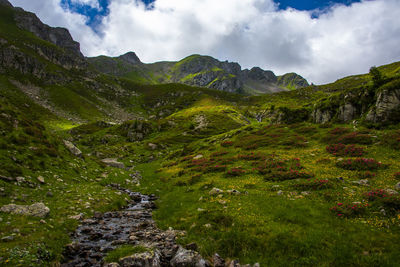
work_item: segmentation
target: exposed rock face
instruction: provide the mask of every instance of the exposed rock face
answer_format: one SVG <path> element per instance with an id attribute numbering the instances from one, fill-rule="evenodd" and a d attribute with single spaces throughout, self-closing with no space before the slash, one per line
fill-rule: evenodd
<path id="1" fill-rule="evenodd" d="M 342 122 L 348 122 L 355 119 L 359 114 L 357 111 L 356 107 L 350 103 L 348 103 L 341 106 L 340 106 L 338 115 L 338 119 Z"/>
<path id="2" fill-rule="evenodd" d="M 258 67 L 255 67 L 250 70 L 245 70 L 242 72 L 242 76 L 245 80 L 249 79 L 256 80 L 262 82 L 271 82 L 275 83 L 277 82 L 277 78 L 273 72 L 271 71 L 266 71 Z"/>
<path id="3" fill-rule="evenodd" d="M 36 203 L 29 206 L 11 204 L 3 206 L 0 210 L 2 212 L 10 213 L 18 215 L 32 216 L 37 217 L 43 218 L 47 216 L 51 210 L 42 203 Z"/>
<path id="4" fill-rule="evenodd" d="M 56 45 L 65 49 L 79 57 L 84 58 L 80 50 L 80 44 L 73 40 L 68 30 L 64 28 L 53 28 L 47 25 L 42 23 L 38 17 L 34 14 L 29 12 L 20 12 L 15 13 L 15 19 L 18 26 L 23 29 L 30 31 L 38 37 L 42 39 L 50 42 Z"/>
<path id="5" fill-rule="evenodd" d="M 332 114 L 331 114 L 330 110 L 325 110 L 315 109 L 314 111 L 313 109 L 312 115 L 311 113 L 312 118 L 315 123 L 325 123 L 329 122 L 332 118 Z"/>
<path id="6" fill-rule="evenodd" d="M 392 115 L 399 113 L 400 109 L 400 88 L 393 90 L 384 90 L 378 93 L 377 100 L 375 106 L 375 108 L 371 109 L 367 115 L 366 120 L 372 122 L 377 123 L 382 122 L 386 122 L 390 120 L 396 120 L 400 121 L 400 118 L 394 118 Z"/>

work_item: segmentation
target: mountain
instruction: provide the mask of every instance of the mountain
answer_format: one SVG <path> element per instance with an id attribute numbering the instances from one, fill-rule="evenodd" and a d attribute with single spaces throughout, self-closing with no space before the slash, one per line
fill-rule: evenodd
<path id="1" fill-rule="evenodd" d="M 294 73 L 287 74 L 278 77 L 271 71 L 262 70 L 261 68 L 255 67 L 250 70 L 246 69 L 242 70 L 240 64 L 225 61 L 223 62 L 209 56 L 193 55 L 176 62 L 160 62 L 149 64 L 143 64 L 133 51 L 119 57 L 113 58 L 102 56 L 87 59 L 93 68 L 103 73 L 120 76 L 150 84 L 165 83 L 180 83 L 192 86 L 205 87 L 222 91 L 248 94 L 253 95 L 283 91 L 289 89 L 296 89 L 308 86 L 308 82 L 302 77 Z M 131 61 L 126 58 L 132 56 L 135 60 Z"/>
<path id="2" fill-rule="evenodd" d="M 337 266 L 397 266 L 400 261 L 399 225 L 400 199 L 400 61 L 371 69 L 370 73 L 345 77 L 327 85 L 303 87 L 307 82 L 296 74 L 277 75 L 259 68 L 243 71 L 237 63 L 221 62 L 211 57 L 194 55 L 180 61 L 145 64 L 132 52 L 115 58 L 105 57 L 85 58 L 67 30 L 46 26 L 33 14 L 14 7 L 6 0 L 0 0 L 0 266 Z M 284 86 L 299 89 L 260 94 Z"/>

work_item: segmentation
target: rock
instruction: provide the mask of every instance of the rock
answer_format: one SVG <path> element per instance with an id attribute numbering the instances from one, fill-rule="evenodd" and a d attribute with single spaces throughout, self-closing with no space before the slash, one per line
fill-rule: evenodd
<path id="1" fill-rule="evenodd" d="M 311 194 L 312 193 L 308 191 L 304 191 L 300 193 L 302 194 L 301 195 L 307 196 Z"/>
<path id="2" fill-rule="evenodd" d="M 5 5 L 6 6 L 13 7 L 11 3 L 9 1 L 5 0 L 0 0 L 0 5 Z"/>
<path id="3" fill-rule="evenodd" d="M 17 177 L 15 178 L 18 183 L 23 183 L 27 180 L 23 177 Z"/>
<path id="4" fill-rule="evenodd" d="M 352 183 L 364 186 L 368 186 L 369 184 L 369 183 L 368 179 L 362 179 L 358 181 L 352 181 Z"/>
<path id="5" fill-rule="evenodd" d="M 277 193 L 278 196 L 282 195 L 283 193 L 282 189 L 281 191 L 280 189 Z"/>
<path id="6" fill-rule="evenodd" d="M 386 192 L 391 195 L 395 195 L 399 194 L 398 191 L 391 189 L 385 189 Z"/>
<path id="7" fill-rule="evenodd" d="M 400 182 L 396 184 L 394 188 L 397 190 L 400 190 Z"/>
<path id="8" fill-rule="evenodd" d="M 141 253 L 139 253 L 129 256 L 120 259 L 119 263 L 121 267 L 157 267 L 161 266 L 160 256 L 160 252 L 157 250 L 153 251 L 149 251 Z"/>
<path id="9" fill-rule="evenodd" d="M 225 260 L 218 254 L 216 252 L 212 258 L 212 260 L 214 267 L 225 267 Z"/>
<path id="10" fill-rule="evenodd" d="M 31 216 L 43 218 L 47 216 L 51 210 L 42 203 L 36 203 L 29 206 L 20 205 L 12 204 L 6 205 L 2 207 L 1 207 L 0 211 L 7 213 L 15 214 L 20 215 Z"/>
<path id="11" fill-rule="evenodd" d="M 52 192 L 50 191 L 49 190 L 46 194 L 47 197 L 53 197 L 54 196 Z"/>
<path id="12" fill-rule="evenodd" d="M 238 260 L 234 260 L 230 262 L 229 267 L 240 267 L 241 266 L 239 261 Z"/>
<path id="13" fill-rule="evenodd" d="M 194 157 L 193 156 L 193 160 L 197 160 L 203 158 L 204 156 L 200 154 L 198 155 Z"/>
<path id="14" fill-rule="evenodd" d="M 125 167 L 126 166 L 122 163 L 117 161 L 117 159 L 111 158 L 107 158 L 100 161 L 107 165 L 112 167 L 124 169 Z"/>
<path id="15" fill-rule="evenodd" d="M 235 195 L 239 195 L 242 193 L 238 191 L 239 190 L 233 189 L 231 190 L 226 191 L 229 193 L 227 194 Z"/>
<path id="16" fill-rule="evenodd" d="M 117 263 L 109 263 L 103 266 L 104 267 L 119 267 L 121 266 Z"/>
<path id="17" fill-rule="evenodd" d="M 84 215 L 85 214 L 81 213 L 80 214 L 67 217 L 70 219 L 80 220 L 83 219 Z"/>
<path id="18" fill-rule="evenodd" d="M 173 258 L 170 263 L 171 266 L 176 267 L 184 267 L 188 266 L 203 267 L 207 266 L 205 261 L 197 252 L 190 250 L 185 249 L 181 247 L 180 246 L 176 254 Z"/>
<path id="19" fill-rule="evenodd" d="M 65 140 L 64 139 L 64 144 L 69 151 L 75 156 L 80 157 L 82 157 L 82 153 L 72 142 Z"/>
<path id="20" fill-rule="evenodd" d="M 6 181 L 7 182 L 11 182 L 15 180 L 14 178 L 9 177 L 0 175 L 0 180 Z"/>
<path id="21" fill-rule="evenodd" d="M 148 143 L 149 148 L 153 149 L 151 150 L 155 150 L 159 147 L 157 145 L 152 143 Z"/>
<path id="22" fill-rule="evenodd" d="M 38 176 L 37 179 L 41 184 L 44 184 L 45 182 L 44 178 L 42 176 Z"/>
<path id="23" fill-rule="evenodd" d="M 213 188 L 209 193 L 211 195 L 217 195 L 223 193 L 223 190 L 217 188 Z"/>
<path id="24" fill-rule="evenodd" d="M 2 240 L 0 241 L 5 242 L 9 242 L 14 240 L 14 236 L 6 236 L 0 239 Z"/>

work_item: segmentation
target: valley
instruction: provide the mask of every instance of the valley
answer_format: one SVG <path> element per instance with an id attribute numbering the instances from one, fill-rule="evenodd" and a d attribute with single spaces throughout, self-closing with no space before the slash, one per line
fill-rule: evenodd
<path id="1" fill-rule="evenodd" d="M 7 266 L 208 266 L 395 266 L 399 264 L 400 209 L 400 62 L 371 68 L 370 73 L 346 77 L 325 85 L 311 85 L 299 75 L 291 73 L 282 76 L 257 68 L 242 70 L 239 64 L 220 61 L 207 56 L 194 55 L 177 62 L 142 63 L 133 52 L 115 58 L 107 57 L 85 58 L 67 30 L 44 25 L 35 15 L 13 7 L 5 0 L 0 1 L 0 266 Z"/>

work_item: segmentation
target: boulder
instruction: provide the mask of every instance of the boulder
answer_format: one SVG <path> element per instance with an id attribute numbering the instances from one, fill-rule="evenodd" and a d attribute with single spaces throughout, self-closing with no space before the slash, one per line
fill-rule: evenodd
<path id="1" fill-rule="evenodd" d="M 2 212 L 20 215 L 31 216 L 43 218 L 47 216 L 49 214 L 50 210 L 49 208 L 42 203 L 36 203 L 29 206 L 23 205 L 10 204 L 5 206 L 1 207 L 0 211 Z"/>
<path id="2" fill-rule="evenodd" d="M 119 168 L 124 169 L 125 167 L 124 163 L 118 162 L 118 160 L 113 158 L 107 158 L 100 161 L 107 165 L 111 167 Z"/>
<path id="3" fill-rule="evenodd" d="M 64 144 L 69 151 L 75 156 L 80 157 L 82 157 L 82 153 L 72 142 L 65 140 L 64 139 Z"/>
<path id="4" fill-rule="evenodd" d="M 176 254 L 173 258 L 170 263 L 170 266 L 177 267 L 185 267 L 189 266 L 198 267 L 203 267 L 208 266 L 207 262 L 196 252 L 191 250 L 187 250 L 181 247 L 180 246 Z"/>
<path id="5" fill-rule="evenodd" d="M 119 263 L 121 267 L 156 267 L 161 266 L 160 259 L 160 252 L 157 250 L 153 251 L 149 251 L 141 253 L 139 253 L 129 256 L 120 259 Z"/>
<path id="6" fill-rule="evenodd" d="M 38 176 L 37 179 L 41 184 L 44 184 L 45 182 L 44 178 L 42 176 Z"/>
<path id="7" fill-rule="evenodd" d="M 223 190 L 217 188 L 213 188 L 209 193 L 211 195 L 217 195 L 223 193 Z"/>
<path id="8" fill-rule="evenodd" d="M 367 115 L 365 120 L 376 123 L 382 122 L 393 121 L 398 122 L 399 118 L 395 118 L 391 116 L 400 110 L 400 88 L 399 88 L 395 90 L 384 90 L 378 93 L 377 99 L 376 101 L 375 108 L 371 109 Z"/>

